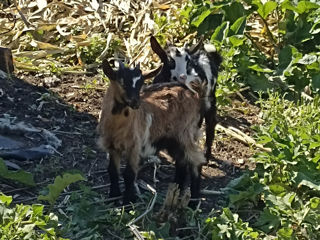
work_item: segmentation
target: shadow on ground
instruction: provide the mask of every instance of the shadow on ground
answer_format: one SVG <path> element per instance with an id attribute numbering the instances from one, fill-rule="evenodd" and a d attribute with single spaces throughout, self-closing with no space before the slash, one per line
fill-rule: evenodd
<path id="1" fill-rule="evenodd" d="M 33 127 L 45 129 L 55 134 L 62 142 L 61 146 L 53 156 L 48 156 L 42 159 L 30 160 L 25 160 L 7 159 L 25 170 L 33 173 L 37 183 L 46 183 L 51 181 L 55 176 L 69 170 L 78 169 L 87 174 L 89 182 L 93 171 L 100 168 L 105 168 L 104 154 L 99 151 L 96 146 L 96 137 L 95 130 L 97 123 L 97 118 L 84 111 L 82 112 L 76 110 L 73 105 L 66 102 L 56 93 L 44 87 L 36 86 L 29 82 L 16 78 L 11 79 L 0 79 L 1 84 L 0 87 L 2 93 L 0 100 L 0 117 L 10 118 L 15 122 L 23 122 L 27 125 L 31 124 Z M 6 193 L 14 192 L 19 186 L 15 185 L 11 182 L 3 182 L 1 188 Z M 28 191 L 24 191 L 16 201 L 22 200 L 34 196 L 33 190 L 28 188 Z M 103 178 L 99 179 L 95 179 L 96 184 L 100 184 L 104 182 Z M 32 143 L 33 139 L 28 139 Z"/>

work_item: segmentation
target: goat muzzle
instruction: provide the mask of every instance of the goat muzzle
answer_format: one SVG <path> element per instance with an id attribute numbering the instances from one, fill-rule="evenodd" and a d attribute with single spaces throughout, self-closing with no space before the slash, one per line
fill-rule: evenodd
<path id="1" fill-rule="evenodd" d="M 128 104 L 130 108 L 134 109 L 138 109 L 140 106 L 140 101 L 136 99 L 132 99 L 129 103 L 130 104 Z"/>

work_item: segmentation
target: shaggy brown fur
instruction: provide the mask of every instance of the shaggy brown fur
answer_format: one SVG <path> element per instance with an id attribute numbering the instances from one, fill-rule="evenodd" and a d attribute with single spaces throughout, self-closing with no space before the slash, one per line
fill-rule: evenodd
<path id="1" fill-rule="evenodd" d="M 119 87 L 117 83 L 112 83 L 109 88 L 104 98 L 100 122 L 98 126 L 98 131 L 100 135 L 99 144 L 104 150 L 108 151 L 111 149 L 117 151 L 119 155 L 124 154 L 124 158 L 130 159 L 129 164 L 137 171 L 141 157 L 146 157 L 155 153 L 155 150 L 152 145 L 156 141 L 165 136 L 165 137 L 177 139 L 181 145 L 185 148 L 187 159 L 192 165 L 196 167 L 206 162 L 201 151 L 196 143 L 200 134 L 198 124 L 199 121 L 200 103 L 199 97 L 189 91 L 182 86 L 170 86 L 161 88 L 159 91 L 146 91 L 141 93 L 141 105 L 139 109 L 134 110 L 129 107 L 125 107 L 120 114 L 115 115 L 111 114 L 113 105 L 119 91 Z"/>
<path id="2" fill-rule="evenodd" d="M 126 160 L 127 164 L 124 174 L 125 191 L 124 196 L 124 203 L 128 203 L 134 201 L 135 195 L 133 187 L 133 183 L 136 178 L 141 158 L 145 158 L 156 153 L 160 149 L 166 148 L 176 162 L 176 170 L 175 181 L 183 188 L 188 169 L 191 169 L 191 196 L 196 198 L 199 197 L 199 190 L 201 165 L 206 162 L 203 154 L 197 144 L 198 139 L 200 135 L 200 130 L 198 126 L 200 119 L 201 104 L 200 94 L 195 94 L 179 84 L 172 85 L 171 82 L 167 85 L 146 89 L 139 93 L 144 79 L 139 67 L 132 69 L 126 68 L 120 64 L 120 68 L 117 72 L 112 69 L 107 61 L 104 61 L 103 66 L 104 73 L 110 78 L 110 85 L 103 100 L 101 118 L 97 128 L 100 137 L 99 142 L 100 147 L 109 153 L 110 161 L 108 169 L 111 183 L 110 188 L 110 196 L 114 197 L 121 194 L 118 184 L 120 164 L 122 157 Z"/>

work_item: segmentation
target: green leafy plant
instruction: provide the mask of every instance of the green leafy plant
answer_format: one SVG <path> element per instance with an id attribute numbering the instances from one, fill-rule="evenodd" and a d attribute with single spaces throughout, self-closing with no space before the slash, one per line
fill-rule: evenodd
<path id="1" fill-rule="evenodd" d="M 296 4 L 287 0 L 279 2 L 275 1 L 245 0 L 221 1 L 203 1 L 193 0 L 182 13 L 189 21 L 191 32 L 196 31 L 210 40 L 226 56 L 232 55 L 232 64 L 227 57 L 224 66 L 236 70 L 231 79 L 240 81 L 251 86 L 254 91 L 280 90 L 286 92 L 290 92 L 290 97 L 299 98 L 301 91 L 307 87 L 314 92 L 319 92 L 320 82 L 319 73 L 320 69 L 319 46 L 320 35 L 319 12 L 319 4 L 308 1 L 300 1 Z M 259 18 L 262 22 L 260 40 L 250 35 L 254 24 Z M 265 46 L 260 45 L 261 40 Z"/>
<path id="2" fill-rule="evenodd" d="M 275 233 L 281 239 L 318 239 L 320 222 L 320 187 L 320 131 L 320 115 L 319 110 L 320 98 L 318 97 L 311 101 L 302 100 L 296 103 L 287 100 L 277 94 L 270 94 L 268 100 L 260 100 L 261 107 L 265 123 L 256 128 L 259 142 L 271 148 L 273 152 L 267 153 L 259 153 L 253 158 L 257 163 L 256 169 L 231 182 L 227 189 L 230 194 L 230 207 L 239 212 L 245 211 L 250 214 L 254 212 L 249 209 L 258 209 L 259 216 L 252 226 L 269 234 Z M 242 217 L 249 217 L 243 214 Z"/>
<path id="3" fill-rule="evenodd" d="M 1 157 L 0 160 L 0 177 L 6 179 L 16 181 L 24 184 L 30 186 L 35 186 L 35 183 L 32 174 L 22 170 L 14 171 L 9 171 L 3 159 Z"/>
<path id="4" fill-rule="evenodd" d="M 7 196 L 0 192 L 0 239 L 42 239 L 47 239 L 45 240 L 54 239 L 64 239 L 58 236 L 58 218 L 54 214 L 50 213 L 49 215 L 45 214 L 43 210 L 45 206 L 37 204 L 29 205 L 18 204 L 12 207 L 10 207 L 12 200 L 12 196 Z"/>
<path id="5" fill-rule="evenodd" d="M 248 170 L 240 177 L 231 181 L 224 190 L 227 204 L 221 209 L 214 209 L 208 214 L 186 209 L 178 222 L 183 224 L 181 230 L 175 226 L 176 221 L 168 221 L 159 225 L 152 212 L 136 222 L 136 231 L 146 239 L 176 239 L 186 237 L 197 239 L 303 239 L 320 239 L 320 136 L 319 117 L 320 65 L 319 43 L 320 39 L 320 14 L 319 1 L 303 1 L 277 0 L 271 1 L 249 0 L 213 1 L 189 0 L 181 11 L 175 12 L 169 17 L 164 10 L 154 16 L 157 36 L 162 45 L 167 40 L 174 42 L 182 40 L 190 42 L 195 35 L 203 35 L 206 40 L 214 44 L 224 58 L 218 81 L 217 96 L 219 106 L 230 103 L 232 93 L 237 92 L 243 85 L 249 85 L 254 92 L 262 92 L 259 102 L 263 123 L 253 129 L 260 144 L 273 150 L 269 152 L 260 152 L 251 158 L 256 164 L 256 170 Z M 144 212 L 150 199 L 148 194 L 142 195 L 141 204 L 132 205 L 130 210 L 110 204 L 103 194 L 96 193 L 89 187 L 81 186 L 81 190 L 71 192 L 59 206 L 53 207 L 63 190 L 70 184 L 84 179 L 79 175 L 70 174 L 57 177 L 54 184 L 49 185 L 48 194 L 41 195 L 38 199 L 48 201 L 58 216 L 62 227 L 58 228 L 57 218 L 51 212 L 48 216 L 43 211 L 43 205 L 17 205 L 9 208 L 11 197 L 0 195 L 0 235 L 10 238 L 55 239 L 58 232 L 72 239 L 130 239 L 134 237 L 127 224 Z M 97 58 L 105 48 L 105 38 L 101 35 L 97 35 L 82 43 L 68 59 L 73 64 L 76 57 L 88 65 L 97 62 Z M 0 162 L 0 174 L 2 178 L 23 182 L 30 181 L 30 175 L 24 173 L 17 177 L 18 172 L 10 171 Z M 120 48 L 121 42 L 118 36 L 111 40 L 107 55 Z M 64 69 L 56 61 L 49 70 L 61 74 Z M 309 95 L 308 100 L 301 100 L 304 91 Z M 29 66 L 32 60 L 26 58 L 24 62 Z M 81 28 L 75 29 L 75 34 L 81 34 Z M 94 82 L 83 87 L 89 90 Z M 87 149 L 86 154 L 91 154 L 91 150 Z"/>
<path id="6" fill-rule="evenodd" d="M 186 29 L 188 26 L 188 18 L 179 12 L 172 12 L 172 14 L 169 19 L 166 14 L 155 14 L 154 16 L 154 20 L 156 24 L 157 28 L 156 29 L 157 34 L 157 38 L 162 45 L 163 45 L 167 42 L 165 41 L 169 41 L 173 42 L 176 39 L 181 39 L 185 37 L 185 33 Z"/>
<path id="7" fill-rule="evenodd" d="M 53 184 L 49 184 L 48 187 L 49 191 L 47 195 L 40 195 L 38 198 L 38 200 L 43 200 L 47 201 L 52 205 L 54 204 L 61 193 L 67 186 L 71 184 L 85 179 L 82 175 L 78 174 L 74 174 L 66 173 L 61 177 L 62 176 L 57 176 Z"/>
<path id="8" fill-rule="evenodd" d="M 118 208 L 110 204 L 105 203 L 106 199 L 102 196 L 87 186 L 81 185 L 80 187 L 81 191 L 72 193 L 67 203 L 67 205 L 64 211 L 66 213 L 58 217 L 64 223 L 62 230 L 66 236 L 72 239 L 114 239 L 114 235 L 124 239 L 132 237 L 132 234 L 126 224 L 139 214 L 139 211 L 127 211 L 123 208 Z"/>
<path id="9" fill-rule="evenodd" d="M 241 239 L 245 240 L 250 239 L 259 239 L 260 234 L 258 231 L 254 231 L 253 228 L 249 227 L 249 223 L 243 221 L 239 218 L 238 214 L 233 214 L 228 208 L 224 208 L 221 215 L 217 217 L 210 217 L 206 219 L 203 231 L 202 233 L 206 236 L 206 239 L 213 239 L 217 240 L 219 239 L 223 240 L 232 239 Z"/>
<path id="10" fill-rule="evenodd" d="M 103 51 L 106 45 L 106 40 L 102 36 L 97 34 L 98 35 L 95 35 L 89 39 L 89 43 L 87 46 L 83 46 L 79 47 L 79 55 L 82 61 L 87 64 L 91 64 L 95 62 L 96 62 L 96 60 L 100 55 Z"/>

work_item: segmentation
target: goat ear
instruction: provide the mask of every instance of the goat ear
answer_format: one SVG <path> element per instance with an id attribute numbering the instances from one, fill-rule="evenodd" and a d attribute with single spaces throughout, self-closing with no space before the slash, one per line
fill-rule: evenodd
<path id="1" fill-rule="evenodd" d="M 199 50 L 203 45 L 203 37 L 201 37 L 198 43 L 195 44 L 189 48 L 189 53 L 192 54 L 193 54 Z"/>
<path id="2" fill-rule="evenodd" d="M 102 66 L 104 74 L 111 80 L 116 80 L 117 73 L 113 70 L 109 63 L 107 59 L 104 59 L 102 63 Z"/>
<path id="3" fill-rule="evenodd" d="M 152 50 L 157 54 L 163 63 L 167 62 L 168 61 L 167 59 L 167 55 L 163 48 L 161 46 L 158 42 L 154 36 L 151 36 L 150 41 Z"/>
<path id="4" fill-rule="evenodd" d="M 142 72 L 143 79 L 149 79 L 154 77 L 159 73 L 162 68 L 163 65 L 162 64 L 157 68 L 146 72 Z"/>
<path id="5" fill-rule="evenodd" d="M 140 70 L 140 61 L 136 66 L 137 69 Z"/>

